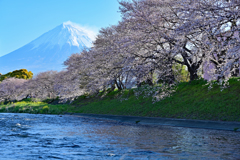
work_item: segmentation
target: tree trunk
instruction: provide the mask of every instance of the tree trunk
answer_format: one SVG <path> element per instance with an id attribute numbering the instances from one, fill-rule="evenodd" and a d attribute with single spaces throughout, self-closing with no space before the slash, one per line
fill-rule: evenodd
<path id="1" fill-rule="evenodd" d="M 140 88 L 142 84 L 140 81 L 137 81 L 137 88 Z"/>
<path id="2" fill-rule="evenodd" d="M 115 89 L 115 83 L 111 85 L 111 91 L 114 91 Z"/>
<path id="3" fill-rule="evenodd" d="M 148 78 L 146 81 L 146 82 L 149 86 L 153 86 L 153 84 L 152 79 Z"/>
<path id="4" fill-rule="evenodd" d="M 116 79 L 115 82 L 115 83 L 118 89 L 118 90 L 122 90 L 120 83 L 119 85 Z"/>
<path id="5" fill-rule="evenodd" d="M 197 79 L 198 79 L 197 71 L 189 71 L 190 75 L 190 81 Z"/>
<path id="6" fill-rule="evenodd" d="M 190 81 L 195 80 L 199 78 L 197 74 L 198 68 L 199 68 L 199 64 L 193 64 L 190 66 L 191 65 L 187 65 L 189 73 L 190 73 Z"/>

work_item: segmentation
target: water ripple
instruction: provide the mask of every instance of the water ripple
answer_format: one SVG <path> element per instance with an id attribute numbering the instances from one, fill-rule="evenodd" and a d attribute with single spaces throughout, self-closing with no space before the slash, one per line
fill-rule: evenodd
<path id="1" fill-rule="evenodd" d="M 162 126 L 156 127 L 131 124 L 118 123 L 113 121 L 106 121 L 94 119 L 83 118 L 75 116 L 65 115 L 67 116 L 47 115 L 19 114 L 8 114 L 0 114 L 0 146 L 1 159 L 119 159 L 197 159 L 240 159 L 240 136 L 239 132 L 222 131 L 212 130 Z"/>

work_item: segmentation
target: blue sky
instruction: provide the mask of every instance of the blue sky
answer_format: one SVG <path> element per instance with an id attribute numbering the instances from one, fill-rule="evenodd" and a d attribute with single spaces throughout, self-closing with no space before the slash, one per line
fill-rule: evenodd
<path id="1" fill-rule="evenodd" d="M 35 39 L 44 33 L 54 28 L 64 22 L 69 21 L 76 23 L 95 31 L 96 32 L 101 28 L 116 24 L 121 18 L 119 11 L 119 5 L 117 0 L 0 0 L 0 56 L 7 54 L 23 46 L 31 41 Z"/>

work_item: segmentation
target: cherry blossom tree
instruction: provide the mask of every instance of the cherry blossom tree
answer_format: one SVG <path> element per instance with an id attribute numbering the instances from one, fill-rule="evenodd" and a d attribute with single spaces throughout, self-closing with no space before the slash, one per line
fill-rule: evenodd
<path id="1" fill-rule="evenodd" d="M 67 67 L 68 72 L 73 73 L 78 76 L 80 86 L 89 92 L 97 92 L 100 90 L 108 88 L 110 85 L 113 90 L 116 86 L 119 90 L 123 89 L 132 82 L 131 80 L 133 76 L 131 64 L 132 60 L 130 56 L 125 55 L 125 52 L 121 48 L 121 44 L 118 42 L 123 34 L 117 26 L 112 26 L 110 27 L 101 29 L 99 34 L 96 39 L 93 45 L 93 48 L 86 50 L 82 51 L 81 54 L 74 54 L 67 60 L 64 63 Z"/>
<path id="2" fill-rule="evenodd" d="M 129 37 L 129 45 L 136 46 L 144 52 L 135 52 L 134 55 L 145 59 L 155 60 L 154 62 L 158 63 L 157 59 L 162 60 L 162 66 L 168 66 L 167 73 L 171 73 L 171 68 L 172 62 L 178 63 L 186 66 L 190 74 L 190 81 L 199 78 L 197 74 L 202 65 L 211 59 L 218 67 L 214 68 L 222 68 L 215 72 L 215 74 L 226 72 L 230 64 L 237 66 L 239 60 L 238 51 L 239 41 L 236 35 L 240 35 L 235 31 L 239 30 L 239 26 L 237 22 L 239 23 L 239 1 L 222 1 L 216 0 L 212 1 L 192 0 L 173 1 L 171 0 L 166 1 L 160 0 L 134 0 L 130 1 L 120 1 L 121 6 L 120 10 L 123 16 L 123 21 L 128 24 L 129 28 L 131 31 Z M 230 33 L 232 36 L 228 36 L 227 44 L 230 52 L 226 54 L 224 65 L 219 65 L 214 62 L 214 58 L 223 56 L 219 49 L 219 34 L 224 32 L 221 31 L 229 22 L 231 26 Z M 234 53 L 235 60 L 229 57 Z M 226 45 L 221 45 L 221 47 L 226 49 Z M 179 57 L 184 61 L 179 61 Z M 218 55 L 220 56 L 213 56 L 213 54 Z M 231 40 L 231 48 L 229 44 Z M 235 38 L 232 37 L 235 34 Z M 163 62 L 169 62 L 164 64 Z M 235 42 L 233 43 L 233 38 Z"/>
<path id="3" fill-rule="evenodd" d="M 135 56 L 145 60 L 151 61 L 159 68 L 161 77 L 167 77 L 173 81 L 174 81 L 174 78 L 172 70 L 173 61 L 187 66 L 188 70 L 190 73 L 190 79 L 192 80 L 197 78 L 197 70 L 201 64 L 201 60 L 197 61 L 193 61 L 197 53 L 194 52 L 187 47 L 188 43 L 188 39 L 184 35 L 179 36 L 175 31 L 176 28 L 184 23 L 179 15 L 180 15 L 178 7 L 182 7 L 175 1 L 167 1 L 148 0 L 130 1 L 121 1 L 121 12 L 123 15 L 123 21 L 131 26 L 130 28 L 132 32 L 129 36 L 129 40 L 130 44 L 137 46 L 142 52 L 133 53 Z M 182 57 L 183 61 L 179 61 L 178 55 Z"/>
<path id="4" fill-rule="evenodd" d="M 30 97 L 39 99 L 41 100 L 49 98 L 52 99 L 57 97 L 57 95 L 55 89 L 54 90 L 55 77 L 57 73 L 57 71 L 45 71 L 47 72 L 42 72 L 36 75 L 36 77 L 35 77 L 26 84 L 26 86 L 24 86 L 26 91 L 25 92 L 24 91 L 25 95 L 30 95 Z"/>
<path id="5" fill-rule="evenodd" d="M 64 102 L 68 101 L 68 100 L 72 101 L 77 97 L 83 95 L 85 92 L 85 90 L 80 87 L 81 83 L 78 73 L 72 73 L 72 72 L 68 70 L 66 71 L 62 71 L 57 73 L 54 78 L 54 82 L 53 86 L 56 96 L 57 96 Z"/>
<path id="6" fill-rule="evenodd" d="M 127 88 L 125 87 L 130 84 L 133 77 L 133 68 L 132 64 L 134 60 L 134 58 L 122 47 L 123 43 L 121 43 L 122 40 L 125 35 L 126 30 L 122 30 L 119 26 L 112 26 L 105 28 L 101 29 L 99 34 L 97 37 L 92 50 L 92 54 L 94 54 L 94 61 L 95 67 L 93 68 L 98 68 L 95 73 L 94 75 L 97 75 L 101 77 L 105 77 L 105 80 L 100 80 L 105 83 L 104 86 L 108 86 L 111 85 L 113 90 L 115 85 L 119 90 Z M 98 82 L 99 84 L 102 82 Z M 96 80 L 99 79 L 98 77 Z"/>
<path id="7" fill-rule="evenodd" d="M 23 100 L 21 99 L 25 98 L 22 94 L 22 88 L 23 84 L 24 84 L 28 81 L 24 79 L 10 78 L 9 78 L 4 80 L 0 83 L 0 102 L 3 101 L 8 101 Z"/>
<path id="8" fill-rule="evenodd" d="M 222 0 L 204 1 L 198 0 L 196 1 L 189 1 L 189 4 L 186 2 L 182 11 L 185 11 L 183 16 L 186 22 L 181 26 L 177 28 L 177 33 L 182 34 L 195 35 L 196 38 L 192 37 L 192 36 L 188 38 L 191 39 L 191 46 L 196 46 L 202 52 L 198 56 L 198 58 L 201 57 L 203 61 L 202 66 L 204 69 L 205 74 L 205 78 L 209 80 L 218 80 L 221 85 L 223 80 L 226 82 L 231 76 L 235 76 L 239 75 L 239 45 L 240 47 L 239 39 L 240 23 L 239 1 L 230 1 Z"/>

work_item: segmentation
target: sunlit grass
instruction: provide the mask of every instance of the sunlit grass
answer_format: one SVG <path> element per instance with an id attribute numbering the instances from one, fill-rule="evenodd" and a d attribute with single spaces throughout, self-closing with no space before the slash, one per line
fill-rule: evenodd
<path id="1" fill-rule="evenodd" d="M 29 102 L 23 101 L 21 102 L 10 103 L 5 105 L 0 105 L 0 112 L 20 113 L 24 113 L 41 114 L 63 114 L 69 111 L 70 112 L 72 112 L 70 111 L 76 107 L 65 104 L 53 105 L 42 102 Z"/>
<path id="2" fill-rule="evenodd" d="M 206 85 L 206 81 L 202 80 L 198 80 L 190 82 L 184 82 L 180 83 L 177 87 L 177 91 L 170 97 L 168 97 L 154 104 L 151 97 L 146 97 L 142 94 L 135 98 L 134 91 L 135 89 L 125 90 L 120 93 L 119 91 L 110 92 L 103 98 L 82 99 L 82 98 L 77 99 L 73 104 L 79 107 L 79 112 L 84 113 L 104 114 L 121 115 L 143 116 L 154 117 L 178 118 L 195 119 L 209 120 L 232 121 L 240 121 L 240 82 L 237 78 L 230 79 L 230 86 L 222 91 L 220 87 L 215 84 L 212 89 L 209 89 L 209 85 Z"/>

